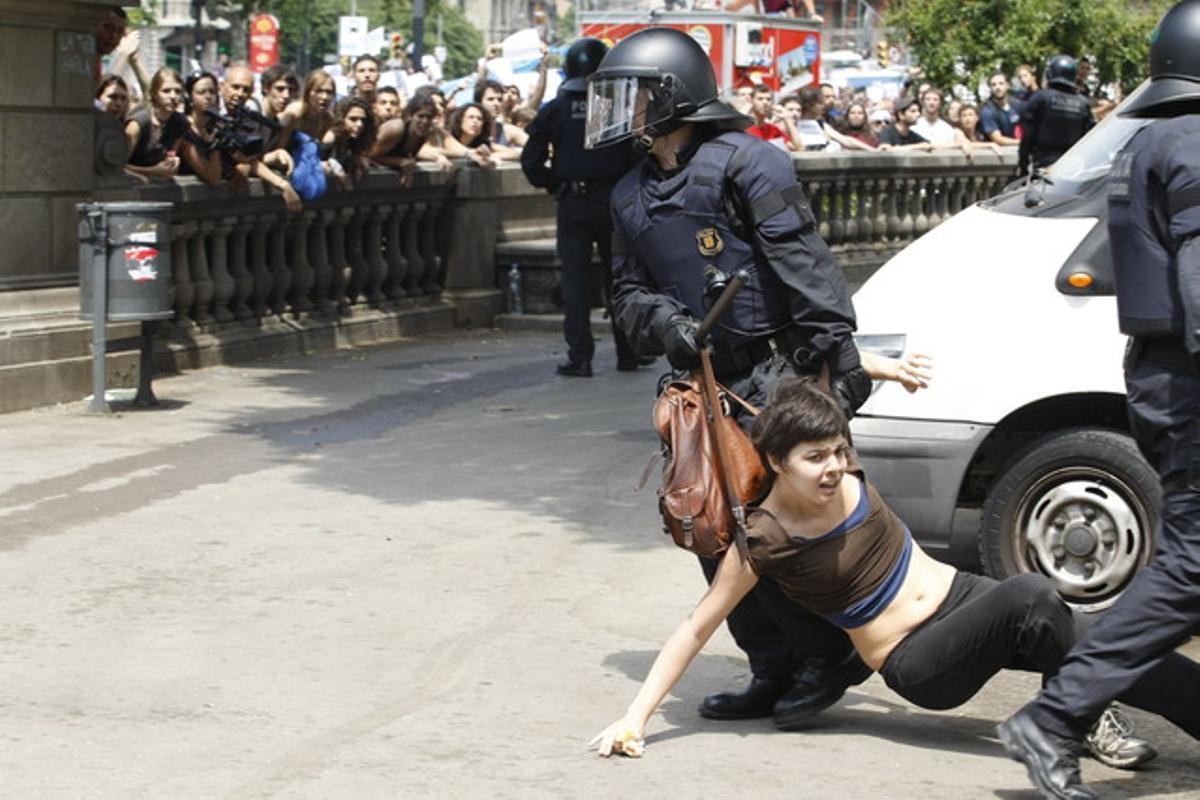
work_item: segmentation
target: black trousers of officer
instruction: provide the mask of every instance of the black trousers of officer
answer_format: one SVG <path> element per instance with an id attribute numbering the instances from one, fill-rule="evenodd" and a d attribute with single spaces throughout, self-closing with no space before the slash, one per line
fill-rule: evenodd
<path id="1" fill-rule="evenodd" d="M 786 597 L 774 582 L 768 579 L 760 579 L 753 590 L 735 608 L 727 619 L 727 626 L 736 643 L 747 655 L 754 676 L 788 682 L 797 668 L 806 660 L 816 658 L 833 664 L 841 662 L 853 655 L 853 646 L 844 632 L 824 619 L 806 610 Z M 786 359 L 778 355 L 755 366 L 750 373 L 739 378 L 717 377 L 732 391 L 756 407 L 765 408 L 772 387 L 780 380 L 796 373 Z M 699 559 L 708 583 L 714 579 L 719 561 Z M 751 418 L 744 411 L 737 421 L 744 427 L 750 426 Z"/>
<path id="2" fill-rule="evenodd" d="M 594 341 L 591 330 L 590 315 L 595 288 L 603 285 L 606 304 L 611 304 L 611 246 L 613 231 L 610 209 L 611 184 L 589 183 L 584 191 L 573 190 L 569 184 L 559 195 L 557 206 L 557 250 L 561 263 L 561 281 L 564 309 L 564 336 L 567 344 L 569 360 L 574 363 L 590 363 L 594 354 Z M 612 328 L 616 346 L 618 363 L 631 363 L 637 360 L 624 333 L 614 324 Z M 599 275 L 593 268 L 593 243 L 599 248 L 601 267 Z"/>
<path id="3" fill-rule="evenodd" d="M 1166 658 L 1192 634 L 1200 620 L 1200 374 L 1169 368 L 1152 360 L 1140 343 L 1133 344 L 1127 357 L 1125 374 L 1131 427 L 1140 449 L 1162 478 L 1164 493 L 1154 561 L 1139 572 L 1123 596 L 1079 641 L 1030 709 L 1039 725 L 1061 736 L 1080 739 L 1111 700 L 1125 693 L 1153 668 L 1157 677 Z M 1170 687 L 1178 713 L 1165 715 L 1191 735 L 1200 739 L 1200 684 L 1185 673 L 1162 678 Z"/>

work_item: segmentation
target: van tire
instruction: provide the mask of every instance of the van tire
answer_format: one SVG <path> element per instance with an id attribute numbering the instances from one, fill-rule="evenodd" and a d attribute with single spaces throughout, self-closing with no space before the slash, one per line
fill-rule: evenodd
<path id="1" fill-rule="evenodd" d="M 987 574 L 998 579 L 1029 572 L 1045 574 L 1069 604 L 1083 611 L 1100 611 L 1114 603 L 1136 572 L 1152 559 L 1160 499 L 1159 480 L 1127 434 L 1107 429 L 1081 428 L 1051 433 L 1029 444 L 1009 460 L 989 490 L 983 505 L 979 541 L 980 560 Z"/>

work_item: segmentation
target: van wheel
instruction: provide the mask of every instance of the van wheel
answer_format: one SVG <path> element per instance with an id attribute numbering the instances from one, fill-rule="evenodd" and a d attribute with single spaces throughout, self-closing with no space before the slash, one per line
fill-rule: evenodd
<path id="1" fill-rule="evenodd" d="M 981 562 L 989 576 L 1000 578 L 1036 571 L 1047 576 L 1067 602 L 1084 611 L 1098 611 L 1112 605 L 1139 569 L 1152 559 L 1154 531 L 1159 505 L 1158 477 L 1140 455 L 1131 437 L 1113 430 L 1077 429 L 1045 435 L 1015 455 L 1007 464 L 984 501 L 979 542 Z"/>

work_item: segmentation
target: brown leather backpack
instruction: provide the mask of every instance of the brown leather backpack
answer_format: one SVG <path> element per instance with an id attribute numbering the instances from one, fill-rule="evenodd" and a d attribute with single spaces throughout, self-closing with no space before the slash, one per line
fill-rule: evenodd
<path id="1" fill-rule="evenodd" d="M 721 411 L 712 427 L 706 423 L 703 397 L 699 380 L 675 379 L 668 383 L 654 406 L 654 422 L 661 438 L 666 459 L 659 491 L 659 508 L 664 524 L 664 532 L 671 535 L 676 545 L 705 558 L 718 558 L 735 539 L 735 521 L 724 491 L 726 482 L 721 470 L 714 434 L 722 436 L 734 486 L 743 504 L 758 500 L 766 492 L 768 475 L 749 437 L 729 414 L 729 403 L 737 402 L 754 415 L 759 411 L 721 385 L 717 387 L 723 401 L 719 404 Z"/>

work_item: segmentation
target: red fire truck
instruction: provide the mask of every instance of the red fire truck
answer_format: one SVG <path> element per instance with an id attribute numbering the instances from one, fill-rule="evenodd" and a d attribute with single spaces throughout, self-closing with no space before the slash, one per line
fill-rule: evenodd
<path id="1" fill-rule="evenodd" d="M 803 87 L 817 84 L 820 73 L 821 36 L 819 24 L 809 20 L 775 15 L 742 14 L 717 8 L 695 8 L 684 10 L 669 10 L 646 8 L 615 9 L 610 5 L 602 10 L 585 8 L 578 12 L 582 36 L 599 38 L 610 45 L 643 28 L 658 26 L 679 29 L 697 41 L 712 61 L 720 87 L 726 90 L 753 84 L 764 84 L 776 91 L 793 92 Z"/>

